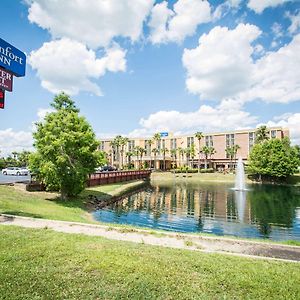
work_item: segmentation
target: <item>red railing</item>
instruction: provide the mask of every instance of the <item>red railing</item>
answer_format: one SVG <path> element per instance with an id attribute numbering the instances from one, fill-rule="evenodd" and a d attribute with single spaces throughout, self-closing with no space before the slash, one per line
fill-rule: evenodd
<path id="1" fill-rule="evenodd" d="M 140 170 L 138 171 L 122 171 L 104 172 L 100 173 L 90 174 L 88 179 L 87 182 L 87 186 L 93 186 L 107 184 L 125 181 L 127 181 L 139 179 L 147 179 L 150 177 L 151 171 L 149 170 Z"/>

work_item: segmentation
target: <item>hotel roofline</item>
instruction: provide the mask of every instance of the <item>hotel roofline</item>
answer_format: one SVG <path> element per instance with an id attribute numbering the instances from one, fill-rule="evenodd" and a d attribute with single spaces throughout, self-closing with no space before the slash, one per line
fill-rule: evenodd
<path id="1" fill-rule="evenodd" d="M 236 130 L 217 132 L 207 132 L 209 133 L 202 132 L 204 137 L 205 136 L 214 136 L 230 134 L 241 134 L 245 133 L 254 132 L 258 129 L 258 127 L 256 128 L 240 129 Z M 183 138 L 188 137 L 195 136 L 195 133 L 185 134 L 179 135 L 174 134 L 171 132 L 163 131 L 168 133 L 168 136 L 161 137 L 161 139 L 176 138 Z M 122 135 L 120 136 L 127 137 L 132 140 L 134 139 L 147 140 L 153 138 L 154 132 L 152 136 L 150 136 L 130 137 L 126 135 Z M 289 128 L 280 126 L 275 126 L 277 127 L 267 127 L 268 130 L 274 130 L 289 131 Z M 107 141 L 111 141 L 116 137 L 105 138 L 101 138 L 100 136 L 99 140 Z"/>

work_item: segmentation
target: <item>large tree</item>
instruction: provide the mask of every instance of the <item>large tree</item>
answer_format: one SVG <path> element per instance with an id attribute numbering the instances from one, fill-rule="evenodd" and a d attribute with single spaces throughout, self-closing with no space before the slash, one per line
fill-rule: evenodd
<path id="1" fill-rule="evenodd" d="M 79 111 L 69 96 L 64 93 L 56 95 L 51 106 L 56 110 L 46 115 L 44 121 L 36 123 L 37 129 L 33 135 L 35 140 L 34 144 L 37 151 L 30 156 L 30 168 L 37 173 L 38 178 L 45 184 L 48 190 L 56 190 L 60 191 L 62 199 L 64 199 L 78 195 L 84 189 L 88 174 L 92 173 L 99 164 L 103 156 L 97 149 L 98 145 L 94 132 L 84 117 L 79 115 Z"/>
<path id="2" fill-rule="evenodd" d="M 197 137 L 198 143 L 198 173 L 200 173 L 201 161 L 200 163 L 201 156 L 200 158 L 201 150 L 201 140 L 204 136 L 202 132 L 196 132 L 195 135 L 196 139 Z"/>
<path id="3" fill-rule="evenodd" d="M 291 175 L 295 173 L 299 164 L 299 158 L 297 155 L 297 151 L 296 147 L 291 146 L 288 138 L 281 139 L 273 139 L 267 140 L 261 143 L 254 145 L 250 154 L 249 165 L 247 169 L 249 174 L 257 177 L 261 180 L 266 180 L 273 179 L 277 180 L 284 179 Z"/>

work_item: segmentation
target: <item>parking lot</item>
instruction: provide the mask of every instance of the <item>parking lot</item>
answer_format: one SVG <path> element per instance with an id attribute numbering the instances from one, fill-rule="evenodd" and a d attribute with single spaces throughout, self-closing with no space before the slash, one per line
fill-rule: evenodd
<path id="1" fill-rule="evenodd" d="M 30 181 L 30 175 L 28 176 L 17 176 L 7 175 L 3 175 L 0 171 L 0 184 L 7 183 L 14 183 L 19 182 Z"/>

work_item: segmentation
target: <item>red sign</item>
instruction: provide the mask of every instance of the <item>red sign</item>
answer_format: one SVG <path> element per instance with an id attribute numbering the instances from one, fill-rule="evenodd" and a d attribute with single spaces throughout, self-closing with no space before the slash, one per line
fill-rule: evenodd
<path id="1" fill-rule="evenodd" d="M 11 92 L 12 91 L 13 77 L 12 73 L 11 73 L 6 70 L 2 68 L 0 68 L 0 88 L 4 90 L 6 90 Z"/>
<path id="2" fill-rule="evenodd" d="M 4 109 L 4 105 L 5 95 L 5 91 L 0 89 L 0 109 Z"/>

